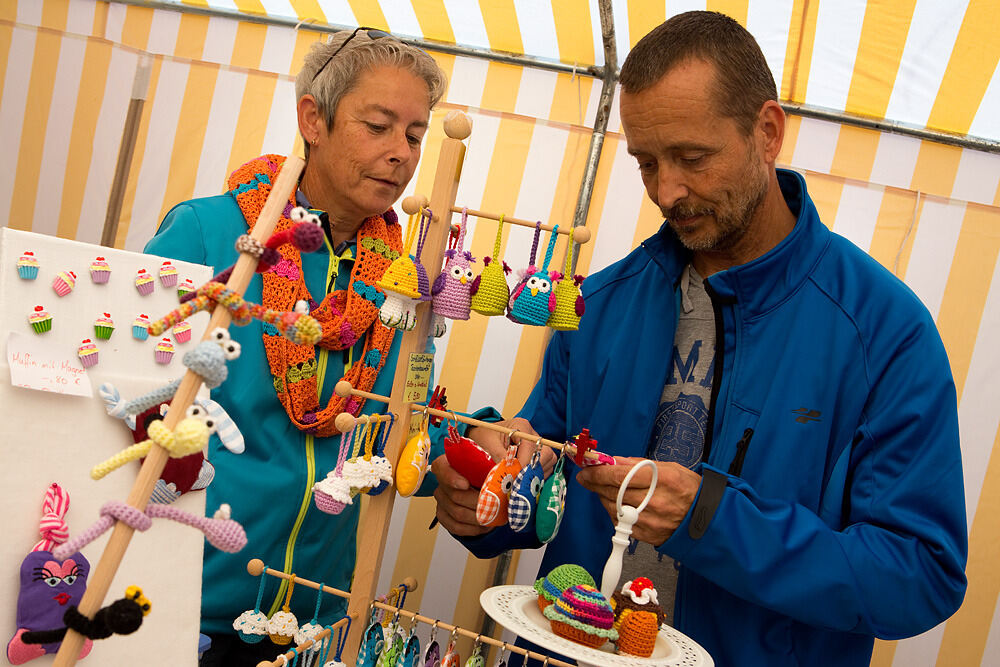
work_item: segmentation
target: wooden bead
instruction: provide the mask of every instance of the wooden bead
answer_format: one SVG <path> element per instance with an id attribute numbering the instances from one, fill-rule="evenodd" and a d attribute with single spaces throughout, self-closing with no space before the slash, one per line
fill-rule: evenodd
<path id="1" fill-rule="evenodd" d="M 422 195 L 411 195 L 403 199 L 401 205 L 404 212 L 409 215 L 413 215 L 419 212 L 422 207 L 428 207 L 429 202 L 426 196 Z"/>
<path id="2" fill-rule="evenodd" d="M 335 426 L 339 432 L 344 433 L 353 429 L 355 425 L 355 419 L 351 414 L 344 412 L 337 415 L 335 419 Z"/>
<path id="3" fill-rule="evenodd" d="M 247 564 L 247 572 L 253 576 L 260 576 L 264 573 L 265 565 L 261 559 L 254 558 L 250 560 Z"/>
<path id="4" fill-rule="evenodd" d="M 452 110 L 445 116 L 444 123 L 444 129 L 447 136 L 455 139 L 462 140 L 466 138 L 471 134 L 472 128 L 471 120 L 464 112 L 457 110 Z"/>
<path id="5" fill-rule="evenodd" d="M 408 592 L 411 592 L 417 589 L 418 583 L 416 579 L 412 577 L 405 577 L 402 582 Z"/>
<path id="6" fill-rule="evenodd" d="M 588 242 L 591 237 L 591 232 L 586 226 L 578 226 L 573 229 L 572 237 L 574 242 L 582 244 Z"/>
<path id="7" fill-rule="evenodd" d="M 350 396 L 352 391 L 353 387 L 349 381 L 345 380 L 340 380 L 335 386 L 334 392 L 337 396 L 346 398 Z"/>

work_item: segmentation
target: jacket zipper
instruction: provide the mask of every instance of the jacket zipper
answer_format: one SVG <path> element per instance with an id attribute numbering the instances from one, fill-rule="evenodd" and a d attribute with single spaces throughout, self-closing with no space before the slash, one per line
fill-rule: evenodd
<path id="1" fill-rule="evenodd" d="M 313 485 L 316 477 L 315 444 L 315 439 L 313 435 L 305 434 L 305 454 L 307 469 L 307 476 L 304 496 L 286 545 L 285 559 L 283 571 L 291 573 L 294 559 L 294 551 L 298 535 L 310 505 Z M 328 362 L 329 352 L 324 348 L 320 348 L 317 360 L 317 391 L 321 394 Z M 331 273 L 334 281 L 338 270 L 340 257 L 335 254 L 328 238 L 324 234 L 324 241 L 329 254 L 327 285 L 331 284 Z M 283 579 L 280 584 L 275 598 L 267 615 L 271 616 L 282 606 L 289 582 Z"/>
<path id="2" fill-rule="evenodd" d="M 721 299 L 706 279 L 704 285 L 712 303 L 715 320 L 715 330 L 716 336 L 713 378 L 710 399 L 710 403 L 707 420 L 706 433 L 702 456 L 702 462 L 708 462 L 713 440 L 714 430 L 714 422 L 717 400 L 722 380 L 724 361 L 725 336 L 722 309 L 720 302 Z"/>
<path id="3" fill-rule="evenodd" d="M 754 432 L 752 428 L 746 428 L 740 440 L 737 442 L 737 450 L 727 473 L 737 477 L 741 474 L 747 450 Z"/>

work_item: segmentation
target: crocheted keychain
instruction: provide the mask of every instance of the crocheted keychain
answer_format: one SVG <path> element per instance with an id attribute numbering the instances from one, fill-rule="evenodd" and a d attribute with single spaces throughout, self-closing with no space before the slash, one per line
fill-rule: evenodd
<path id="1" fill-rule="evenodd" d="M 70 497 L 58 483 L 52 483 L 46 491 L 42 506 L 42 517 L 39 523 L 41 538 L 23 560 L 20 569 L 20 585 L 16 608 L 16 631 L 7 646 L 7 658 L 11 665 L 20 665 L 43 655 L 58 652 L 62 639 L 44 643 L 26 643 L 23 638 L 24 633 L 35 631 L 46 631 L 65 626 L 63 618 L 69 604 L 78 602 L 85 592 L 90 568 L 88 560 L 81 553 L 73 553 L 61 560 L 54 557 L 52 549 L 67 540 L 69 532 L 64 518 L 69 508 Z M 92 647 L 92 641 L 86 640 L 78 658 L 88 655 Z"/>
<path id="2" fill-rule="evenodd" d="M 267 624 L 267 633 L 272 642 L 280 646 L 290 644 L 299 629 L 297 618 L 290 610 L 290 601 L 294 587 L 296 575 L 291 573 L 283 606 L 271 616 Z"/>
<path id="3" fill-rule="evenodd" d="M 465 663 L 465 667 L 485 667 L 485 658 L 482 654 L 482 645 L 480 640 L 477 636 L 472 653 Z"/>
<path id="4" fill-rule="evenodd" d="M 567 245 L 564 273 L 553 273 L 553 279 L 558 280 L 553 291 L 555 299 L 555 306 L 546 324 L 556 330 L 577 330 L 581 319 L 585 311 L 585 304 L 580 287 L 585 278 L 581 275 L 572 275 L 572 262 L 575 246 L 571 235 L 569 235 Z"/>
<path id="5" fill-rule="evenodd" d="M 516 532 L 530 531 L 534 528 L 535 517 L 538 500 L 544 481 L 544 471 L 540 461 L 541 438 L 539 438 L 536 448 L 527 466 L 523 467 L 515 479 L 510 497 L 509 508 L 509 524 L 512 530 Z"/>
<path id="6" fill-rule="evenodd" d="M 478 498 L 476 513 L 477 520 L 480 525 L 488 527 L 494 527 L 506 524 L 508 520 L 509 495 L 512 488 L 514 479 L 520 471 L 522 466 L 517 457 L 517 445 L 512 444 L 508 447 L 505 458 L 496 464 L 487 476 Z"/>
<path id="7" fill-rule="evenodd" d="M 245 611 L 233 621 L 233 628 L 244 643 L 253 644 L 260 642 L 267 633 L 267 617 L 260 610 L 267 577 L 261 574 L 257 599 L 254 609 Z"/>
<path id="8" fill-rule="evenodd" d="M 454 246 L 445 251 L 446 262 L 441 272 L 435 281 L 432 289 L 433 299 L 433 311 L 435 315 L 435 331 L 444 328 L 443 322 L 437 327 L 437 318 L 448 318 L 456 320 L 468 320 L 470 316 L 472 283 L 475 277 L 470 265 L 476 261 L 469 251 L 464 250 L 464 242 L 467 229 L 468 209 L 463 207 L 458 236 Z"/>
<path id="9" fill-rule="evenodd" d="M 331 628 L 331 633 L 321 641 L 322 648 L 316 662 L 317 667 L 347 667 L 342 658 L 344 648 L 350 632 L 351 620 L 349 616 L 345 616 L 347 621 L 346 625 L 340 628 L 336 643 L 336 650 L 332 659 L 327 663 L 327 659 L 330 649 L 333 645 L 332 626 L 325 626 Z M 312 661 L 308 661 L 305 667 L 309 667 Z"/>
<path id="10" fill-rule="evenodd" d="M 506 314 L 510 290 L 506 277 L 511 271 L 507 263 L 500 258 L 504 215 L 500 214 L 492 257 L 484 257 L 484 269 L 473 281 L 470 291 L 471 295 L 470 304 L 472 310 L 485 316 L 497 316 Z"/>
<path id="11" fill-rule="evenodd" d="M 440 667 L 460 667 L 461 663 L 461 657 L 457 648 L 457 636 L 458 638 L 457 627 L 451 633 L 445 654 L 441 660 Z"/>
<path id="12" fill-rule="evenodd" d="M 375 607 L 372 606 L 369 616 L 369 624 L 364 632 L 356 663 L 356 667 L 376 667 L 376 663 L 385 645 L 385 637 L 381 624 L 376 620 Z"/>
<path id="13" fill-rule="evenodd" d="M 429 419 L 425 413 L 418 433 L 411 437 L 406 444 L 401 454 L 395 473 L 396 489 L 400 496 L 409 497 L 418 489 L 423 481 L 428 467 L 431 442 L 428 430 L 429 426 Z"/>
<path id="14" fill-rule="evenodd" d="M 411 617 L 408 634 L 407 634 L 402 652 L 396 662 L 396 667 L 421 667 L 421 649 L 419 637 L 417 636 L 415 627 L 416 623 L 414 618 Z M 429 664 L 428 667 L 433 667 Z"/>
<path id="15" fill-rule="evenodd" d="M 449 425 L 448 434 L 444 441 L 445 456 L 452 467 L 469 481 L 471 487 L 478 489 L 482 488 L 488 475 L 495 463 L 488 453 L 472 440 L 461 435 L 455 426 Z"/>
<path id="16" fill-rule="evenodd" d="M 441 653 L 440 645 L 436 639 L 438 623 L 436 619 L 432 625 L 427 646 L 424 652 L 423 659 L 423 663 L 424 667 L 440 667 L 441 659 Z"/>
<path id="17" fill-rule="evenodd" d="M 380 655 L 376 663 L 376 667 L 395 667 L 398 660 L 402 658 L 405 641 L 405 637 L 398 623 L 398 610 L 385 633 L 386 642 Z"/>
<path id="18" fill-rule="evenodd" d="M 550 235 L 542 267 L 529 266 L 524 275 L 525 276 L 512 293 L 510 303 L 509 319 L 523 324 L 535 326 L 544 326 L 555 309 L 555 296 L 551 289 L 555 271 L 551 276 L 548 272 L 558 231 L 558 225 L 556 225 Z M 538 230 L 536 225 L 536 244 Z M 532 259 L 534 263 L 534 253 Z"/>
<path id="19" fill-rule="evenodd" d="M 544 484 L 539 495 L 535 529 L 536 535 L 543 544 L 550 542 L 556 535 L 559 529 L 565 508 L 565 498 L 567 485 L 563 469 L 566 459 L 565 450 L 559 456 L 552 474 Z"/>
<path id="20" fill-rule="evenodd" d="M 403 253 L 393 261 L 376 285 L 384 293 L 385 299 L 380 306 L 380 319 L 384 325 L 402 330 L 411 330 L 416 324 L 415 308 L 418 302 L 428 300 L 430 296 L 426 271 L 420 262 L 420 256 L 424 240 L 429 229 L 429 221 L 425 225 L 425 221 L 431 214 L 430 210 L 422 208 L 419 213 L 410 216 L 405 236 Z M 415 237 L 417 241 L 417 249 L 415 257 L 411 258 L 409 254 Z"/>

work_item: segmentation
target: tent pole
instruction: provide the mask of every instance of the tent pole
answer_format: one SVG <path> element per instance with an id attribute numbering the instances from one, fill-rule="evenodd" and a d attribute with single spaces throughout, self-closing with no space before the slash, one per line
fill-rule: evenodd
<path id="1" fill-rule="evenodd" d="M 149 55 L 142 55 L 139 60 L 135 75 L 131 97 L 123 130 L 116 168 L 111 187 L 100 244 L 106 247 L 114 247 L 116 240 L 121 211 L 139 130 L 142 113 L 148 91 L 152 61 Z"/>

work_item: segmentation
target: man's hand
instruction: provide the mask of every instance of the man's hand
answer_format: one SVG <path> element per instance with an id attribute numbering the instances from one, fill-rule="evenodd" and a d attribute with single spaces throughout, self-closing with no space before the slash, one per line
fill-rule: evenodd
<path id="1" fill-rule="evenodd" d="M 656 488 L 651 499 L 634 526 L 632 536 L 639 540 L 658 547 L 671 536 L 688 512 L 700 486 L 702 476 L 676 463 L 656 462 L 658 477 Z M 617 521 L 616 501 L 620 485 L 632 467 L 643 459 L 628 457 L 615 457 L 617 465 L 587 466 L 579 471 L 576 478 L 585 488 L 598 494 L 603 505 L 613 521 Z M 651 480 L 651 472 L 643 468 L 631 479 L 623 498 L 623 504 L 638 507 L 647 493 Z"/>
<path id="2" fill-rule="evenodd" d="M 505 457 L 508 440 L 503 433 L 484 427 L 471 427 L 466 434 L 488 453 L 496 462 Z M 528 464 L 536 446 L 536 440 L 525 438 L 519 440 L 516 436 L 509 441 L 518 444 L 518 460 L 524 465 Z M 522 418 L 514 418 L 499 422 L 497 425 L 529 434 L 537 438 L 538 434 L 528 421 Z M 558 456 L 552 448 L 543 445 L 541 451 L 541 462 L 546 476 L 550 475 Z"/>
<path id="3" fill-rule="evenodd" d="M 434 493 L 437 507 L 436 517 L 440 524 L 453 535 L 466 537 L 480 535 L 492 529 L 480 525 L 476 518 L 476 509 L 479 492 L 471 487 L 467 479 L 451 467 L 445 455 L 441 455 L 432 462 L 432 470 L 438 481 L 438 486 Z"/>

